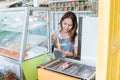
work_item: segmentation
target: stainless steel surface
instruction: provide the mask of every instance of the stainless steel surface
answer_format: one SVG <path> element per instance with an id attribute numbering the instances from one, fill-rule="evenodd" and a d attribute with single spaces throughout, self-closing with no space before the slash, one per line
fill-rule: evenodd
<path id="1" fill-rule="evenodd" d="M 54 63 L 53 64 L 51 60 L 50 64 L 51 62 L 52 64 L 48 66 L 45 66 L 45 70 L 46 69 L 60 73 L 74 77 L 81 79 L 87 79 L 85 80 L 91 79 L 95 77 L 95 67 L 83 64 L 71 62 L 72 61 L 68 61 L 64 59 L 62 59 L 58 60 L 58 61 Z"/>

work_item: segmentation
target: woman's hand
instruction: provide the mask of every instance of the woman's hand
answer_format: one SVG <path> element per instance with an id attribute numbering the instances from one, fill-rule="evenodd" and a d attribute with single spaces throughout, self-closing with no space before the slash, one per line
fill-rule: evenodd
<path id="1" fill-rule="evenodd" d="M 52 36 L 52 40 L 56 40 L 58 36 L 58 34 L 53 34 Z"/>
<path id="2" fill-rule="evenodd" d="M 72 58 L 73 57 L 73 53 L 72 53 L 68 51 L 64 51 L 58 48 L 54 48 L 54 50 L 59 51 L 62 53 L 62 57 L 71 57 Z"/>
<path id="3" fill-rule="evenodd" d="M 63 55 L 63 57 L 72 57 L 73 55 L 71 52 L 67 51 L 62 51 Z"/>

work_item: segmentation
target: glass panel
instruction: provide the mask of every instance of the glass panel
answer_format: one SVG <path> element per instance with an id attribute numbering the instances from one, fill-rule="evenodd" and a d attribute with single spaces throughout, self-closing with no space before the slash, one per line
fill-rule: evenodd
<path id="1" fill-rule="evenodd" d="M 47 16 L 47 11 L 30 11 L 29 18 L 29 23 L 27 37 L 26 47 L 26 51 L 27 57 L 24 59 L 27 59 L 35 57 L 40 55 L 48 51 L 48 31 Z"/>
<path id="2" fill-rule="evenodd" d="M 23 27 L 23 22 L 24 24 L 23 20 L 25 20 L 24 17 L 25 19 L 25 15 L 24 11 L 19 11 L 15 12 L 13 11 L 11 12 L 0 12 L 0 29 L 3 29 L 8 31 L 21 32 Z"/>
<path id="3" fill-rule="evenodd" d="M 23 30 L 23 26 L 25 18 L 25 14 L 24 11 L 16 11 L 18 12 L 14 11 L 8 11 L 10 12 L 6 11 L 1 11 L 0 14 L 0 55 L 6 56 L 10 58 L 17 59 L 18 61 L 20 52 L 21 44 L 21 39 L 22 35 L 21 37 L 22 33 L 21 33 Z"/>

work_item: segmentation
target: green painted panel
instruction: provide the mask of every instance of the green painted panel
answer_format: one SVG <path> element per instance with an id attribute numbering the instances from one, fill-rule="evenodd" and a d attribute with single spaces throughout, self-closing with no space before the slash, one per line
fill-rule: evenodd
<path id="1" fill-rule="evenodd" d="M 45 55 L 41 55 L 41 56 L 35 58 L 22 62 L 22 67 L 24 75 L 26 79 L 27 80 L 37 80 L 38 79 L 37 66 L 45 62 L 46 60 L 47 62 Z"/>
<path id="2" fill-rule="evenodd" d="M 39 65 L 48 61 L 50 61 L 50 59 L 48 56 L 46 59 L 47 54 L 44 54 L 42 55 L 29 60 L 27 60 L 23 62 L 22 63 L 22 67 L 24 75 L 26 79 L 27 80 L 37 80 L 38 78 L 37 66 L 39 66 Z M 51 55 L 52 59 L 55 59 L 55 57 L 53 53 Z"/>

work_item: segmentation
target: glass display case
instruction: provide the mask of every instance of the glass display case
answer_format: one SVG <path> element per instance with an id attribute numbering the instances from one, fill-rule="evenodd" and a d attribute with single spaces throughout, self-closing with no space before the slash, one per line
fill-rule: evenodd
<path id="1" fill-rule="evenodd" d="M 49 8 L 43 8 L 45 7 L 40 8 L 26 7 L 22 7 L 18 8 L 12 8 L 0 9 L 0 59 L 5 61 L 4 65 L 1 66 L 8 66 L 9 64 L 9 68 L 14 72 L 15 72 L 18 77 L 20 77 L 22 76 L 21 63 L 22 62 L 36 57 L 41 55 L 46 52 L 46 53 L 49 52 L 49 43 L 50 39 L 49 37 L 50 33 L 49 21 Z"/>

